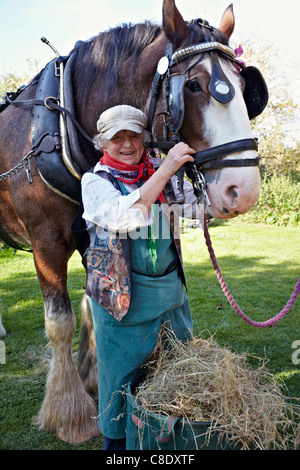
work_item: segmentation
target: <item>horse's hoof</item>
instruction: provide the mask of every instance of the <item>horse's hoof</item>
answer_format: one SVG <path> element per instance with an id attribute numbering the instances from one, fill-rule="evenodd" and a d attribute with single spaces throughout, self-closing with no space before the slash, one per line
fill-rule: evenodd
<path id="1" fill-rule="evenodd" d="M 76 436 L 72 436 L 72 438 L 63 431 L 62 429 L 57 432 L 57 437 L 61 440 L 65 442 L 67 442 L 71 444 L 80 444 L 95 440 L 102 436 L 102 434 L 97 424 L 92 428 L 92 429 L 83 434 L 77 434 Z"/>

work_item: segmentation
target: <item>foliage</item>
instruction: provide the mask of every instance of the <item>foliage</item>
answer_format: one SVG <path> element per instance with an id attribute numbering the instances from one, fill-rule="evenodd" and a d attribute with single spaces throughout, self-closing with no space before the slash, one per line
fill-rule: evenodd
<path id="1" fill-rule="evenodd" d="M 275 126 L 277 133 L 278 127 L 284 134 L 283 127 L 296 118 L 299 107 L 295 101 L 292 91 L 293 87 L 290 83 L 290 78 L 282 69 L 278 70 L 278 53 L 271 44 L 262 43 L 255 38 L 252 42 L 249 38 L 245 40 L 244 54 L 242 58 L 246 63 L 246 65 L 251 65 L 255 66 L 260 70 L 266 81 L 269 93 L 269 99 L 268 104 L 263 113 L 253 120 L 252 124 L 255 132 L 265 137 L 273 131 Z"/>
<path id="2" fill-rule="evenodd" d="M 27 60 L 29 67 L 29 72 L 21 76 L 16 74 L 12 72 L 9 72 L 0 76 L 0 95 L 7 92 L 11 92 L 15 91 L 20 87 L 27 84 L 34 75 L 38 72 L 39 68 L 39 61 L 35 60 Z"/>
<path id="3" fill-rule="evenodd" d="M 278 68 L 279 59 L 278 53 L 272 44 L 261 43 L 256 36 L 252 41 L 248 38 L 244 39 L 243 44 L 244 54 L 242 58 L 246 63 L 246 65 L 254 65 L 261 71 L 267 83 L 269 94 L 269 99 L 268 104 L 263 113 L 251 121 L 254 136 L 258 137 L 259 145 L 259 154 L 264 175 L 289 173 L 292 171 L 300 172 L 300 143 L 296 138 L 296 134 L 290 134 L 290 130 L 300 119 L 299 106 L 296 102 L 293 92 L 294 88 L 289 75 L 282 69 Z"/>
<path id="4" fill-rule="evenodd" d="M 258 223 L 259 222 L 281 226 L 285 226 L 289 225 L 294 226 L 300 226 L 300 181 L 294 176 L 289 174 L 280 176 L 273 175 L 269 177 L 265 176 L 262 182 L 260 196 L 258 201 L 249 212 L 241 217 L 245 221 Z"/>
<path id="5" fill-rule="evenodd" d="M 0 76 L 0 94 L 10 91 L 11 92 L 15 91 L 24 84 L 25 80 L 26 79 L 22 76 L 18 76 L 10 72 L 8 73 Z"/>
<path id="6" fill-rule="evenodd" d="M 297 175 L 300 175 L 300 142 L 289 145 L 285 145 L 285 136 L 278 125 L 267 135 L 259 140 L 259 155 L 261 158 L 260 166 L 264 176 L 275 175 L 279 176 L 284 174 L 294 176 L 297 180 Z"/>

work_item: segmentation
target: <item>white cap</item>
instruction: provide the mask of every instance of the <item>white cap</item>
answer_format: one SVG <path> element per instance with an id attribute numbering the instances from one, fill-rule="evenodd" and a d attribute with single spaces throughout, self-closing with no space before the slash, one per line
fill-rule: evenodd
<path id="1" fill-rule="evenodd" d="M 127 105 L 119 105 L 108 109 L 101 114 L 99 119 L 97 122 L 97 129 L 105 138 L 110 139 L 118 132 L 122 130 L 130 130 L 139 134 L 141 134 L 147 126 L 147 118 L 145 114 L 140 110 L 131 106 Z"/>

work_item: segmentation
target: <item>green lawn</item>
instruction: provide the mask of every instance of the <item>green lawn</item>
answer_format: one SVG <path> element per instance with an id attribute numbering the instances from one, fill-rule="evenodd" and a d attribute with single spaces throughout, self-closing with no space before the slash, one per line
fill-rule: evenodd
<path id="1" fill-rule="evenodd" d="M 0 364 L 0 449 L 44 450 L 65 449 L 100 449 L 103 445 L 101 440 L 78 446 L 69 445 L 60 441 L 54 436 L 39 431 L 31 426 L 32 417 L 38 412 L 43 398 L 48 364 L 50 355 L 44 333 L 43 307 L 41 294 L 35 273 L 32 255 L 20 252 L 14 255 L 12 249 L 0 251 L 0 308 L 7 334 L 3 340 L 6 348 L 6 364 Z M 280 227 L 242 223 L 237 220 L 212 226 L 210 230 L 212 241 L 219 264 L 226 281 L 237 302 L 247 315 L 257 321 L 264 321 L 280 312 L 290 297 L 300 274 L 300 230 L 296 227 Z M 222 291 L 211 264 L 202 233 L 197 229 L 185 229 L 183 236 L 183 249 L 188 288 L 188 294 L 194 320 L 194 332 L 205 336 L 213 334 L 217 342 L 237 352 L 247 352 L 251 355 L 266 358 L 271 372 L 284 379 L 290 395 L 300 398 L 300 365 L 292 364 L 293 342 L 300 340 L 300 296 L 291 310 L 274 328 L 255 328 L 245 323 L 231 308 Z M 79 305 L 83 292 L 84 274 L 79 255 L 75 253 L 70 263 L 69 290 L 74 310 L 79 319 Z M 79 321 L 74 340 L 74 354 L 76 358 L 79 336 Z"/>

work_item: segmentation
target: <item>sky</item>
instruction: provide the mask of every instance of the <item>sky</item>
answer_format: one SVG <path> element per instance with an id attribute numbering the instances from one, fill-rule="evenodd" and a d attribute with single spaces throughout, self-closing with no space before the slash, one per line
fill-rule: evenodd
<path id="1" fill-rule="evenodd" d="M 22 74 L 28 65 L 26 59 L 39 59 L 42 68 L 53 56 L 51 49 L 40 41 L 40 36 L 45 36 L 57 49 L 62 56 L 68 54 L 73 47 L 77 40 L 85 40 L 109 28 L 125 22 L 136 23 L 147 19 L 161 24 L 162 0 L 51 0 L 47 3 L 43 0 L 0 0 L 0 17 L 1 21 L 0 30 L 0 74 L 10 72 Z M 184 19 L 188 20 L 199 17 L 207 19 L 213 26 L 218 26 L 222 15 L 229 3 L 233 2 L 236 21 L 236 27 L 233 40 L 237 42 L 241 33 L 245 37 L 256 37 L 263 41 L 274 43 L 274 47 L 278 49 L 283 62 L 288 63 L 289 67 L 299 65 L 300 61 L 300 48 L 297 40 L 300 8 L 299 0 L 176 0 L 176 4 Z M 282 39 L 278 39 L 278 30 Z"/>
<path id="2" fill-rule="evenodd" d="M 137 23 L 148 20 L 161 24 L 162 18 L 162 0 L 51 0 L 47 2 L 43 0 L 0 0 L 0 74 L 11 72 L 18 75 L 24 74 L 28 69 L 28 59 L 32 60 L 37 59 L 41 68 L 54 56 L 53 51 L 39 39 L 44 36 L 53 44 L 61 55 L 67 55 L 72 49 L 77 40 L 86 40 L 109 28 L 125 22 Z M 278 57 L 278 70 L 284 70 L 290 78 L 290 85 L 300 106 L 300 50 L 298 38 L 300 4 L 298 0 L 176 0 L 176 4 L 185 20 L 201 17 L 207 19 L 212 26 L 218 26 L 223 13 L 228 5 L 233 2 L 236 24 L 232 41 L 238 45 L 240 37 L 255 40 L 261 46 L 272 43 Z"/>

